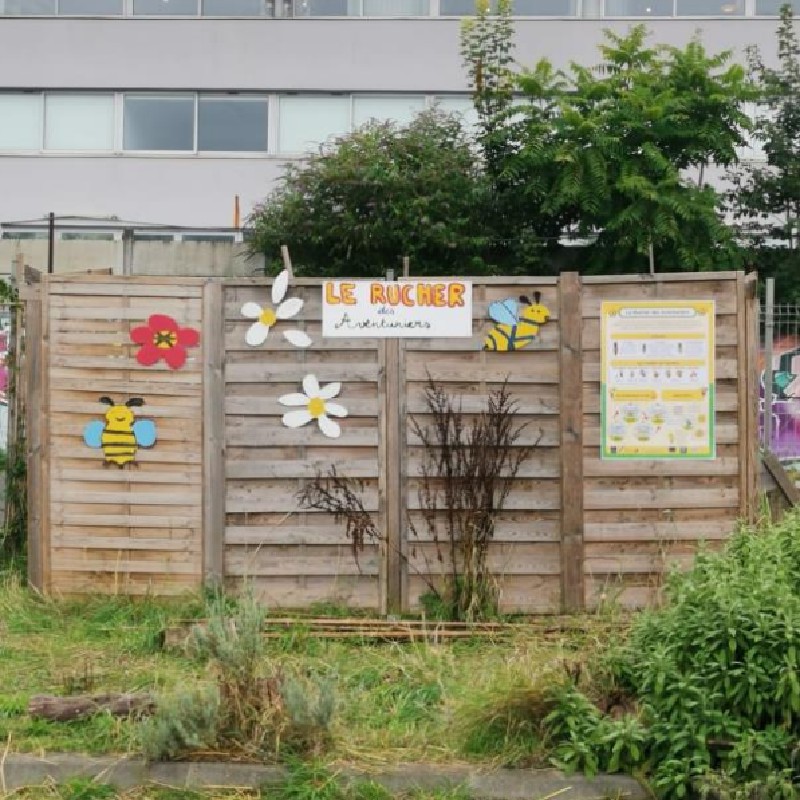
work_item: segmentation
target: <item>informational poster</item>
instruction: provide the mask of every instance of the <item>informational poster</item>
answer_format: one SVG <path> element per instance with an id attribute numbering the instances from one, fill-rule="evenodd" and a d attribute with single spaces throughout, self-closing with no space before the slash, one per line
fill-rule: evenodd
<path id="1" fill-rule="evenodd" d="M 322 283 L 322 328 L 324 337 L 401 337 L 405 338 L 472 337 L 472 286 L 470 282 L 457 280 L 445 281 L 406 280 L 400 281 L 351 281 L 329 280 Z"/>
<path id="2" fill-rule="evenodd" d="M 714 410 L 714 302 L 709 300 L 688 301 L 604 302 L 601 309 L 602 387 L 601 455 L 603 459 L 713 459 L 715 455 Z"/>

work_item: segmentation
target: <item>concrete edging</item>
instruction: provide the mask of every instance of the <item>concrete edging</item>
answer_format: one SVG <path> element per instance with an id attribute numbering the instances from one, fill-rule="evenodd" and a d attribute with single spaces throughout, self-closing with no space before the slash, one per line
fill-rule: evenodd
<path id="1" fill-rule="evenodd" d="M 58 783 L 79 777 L 89 778 L 125 789 L 152 783 L 180 788 L 255 788 L 266 785 L 276 785 L 285 780 L 287 773 L 283 767 L 222 762 L 172 762 L 147 764 L 141 758 L 121 757 L 95 757 L 67 754 L 55 754 L 43 757 L 24 754 L 6 754 L 0 763 L 0 791 L 3 795 L 23 787 L 39 785 L 49 780 Z M 651 796 L 635 779 L 620 775 L 601 775 L 591 779 L 578 775 L 568 777 L 555 770 L 526 770 L 504 769 L 483 771 L 465 766 L 439 766 L 424 764 L 406 764 L 376 770 L 345 768 L 338 771 L 339 779 L 345 782 L 371 780 L 394 792 L 445 789 L 463 785 L 471 797 L 481 800 L 578 800 L 601 800 L 610 797 L 632 800 L 647 800 Z"/>

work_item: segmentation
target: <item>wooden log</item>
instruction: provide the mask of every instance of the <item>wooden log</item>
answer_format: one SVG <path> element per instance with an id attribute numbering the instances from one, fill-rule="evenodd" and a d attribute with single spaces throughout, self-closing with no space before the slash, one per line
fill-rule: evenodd
<path id="1" fill-rule="evenodd" d="M 104 712 L 116 716 L 127 716 L 134 713 L 143 714 L 152 712 L 155 708 L 155 702 L 152 695 L 145 693 L 106 694 L 65 697 L 38 695 L 31 698 L 28 705 L 28 714 L 35 719 L 43 719 L 51 721 L 64 722 L 87 717 Z"/>

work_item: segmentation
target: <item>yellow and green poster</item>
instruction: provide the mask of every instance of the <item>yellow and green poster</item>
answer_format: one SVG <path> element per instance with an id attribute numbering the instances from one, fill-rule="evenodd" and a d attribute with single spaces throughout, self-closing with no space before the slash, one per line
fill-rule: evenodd
<path id="1" fill-rule="evenodd" d="M 713 459 L 715 455 L 714 408 L 714 300 L 695 301 L 603 302 L 601 309 L 602 330 L 601 417 L 601 458 L 606 459 Z"/>

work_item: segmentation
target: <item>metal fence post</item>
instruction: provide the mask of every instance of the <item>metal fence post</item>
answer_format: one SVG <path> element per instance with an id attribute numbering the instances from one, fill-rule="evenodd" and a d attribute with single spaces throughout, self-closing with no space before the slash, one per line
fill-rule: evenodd
<path id="1" fill-rule="evenodd" d="M 767 278 L 766 283 L 765 328 L 765 338 L 764 345 L 765 351 L 763 416 L 763 446 L 765 451 L 770 452 L 772 444 L 772 416 L 773 394 L 773 352 L 774 330 L 774 278 Z"/>

